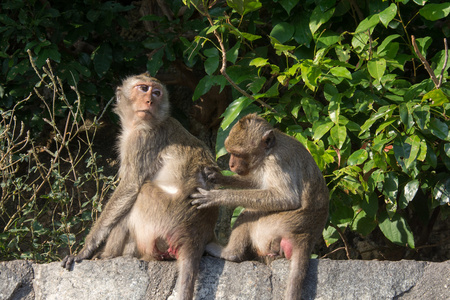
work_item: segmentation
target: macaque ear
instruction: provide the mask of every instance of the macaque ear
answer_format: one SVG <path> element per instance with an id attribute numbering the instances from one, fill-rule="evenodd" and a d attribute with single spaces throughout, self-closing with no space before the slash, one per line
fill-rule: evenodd
<path id="1" fill-rule="evenodd" d="M 264 133 L 264 134 L 261 141 L 262 146 L 266 149 L 270 149 L 271 148 L 275 145 L 276 139 L 273 130 L 269 130 Z"/>

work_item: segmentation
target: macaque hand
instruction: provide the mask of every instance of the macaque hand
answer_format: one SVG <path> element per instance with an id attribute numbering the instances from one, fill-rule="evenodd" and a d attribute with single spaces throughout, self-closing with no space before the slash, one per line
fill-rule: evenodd
<path id="1" fill-rule="evenodd" d="M 214 190 L 210 191 L 205 190 L 201 188 L 197 189 L 199 193 L 191 194 L 191 198 L 197 199 L 191 202 L 192 205 L 198 205 L 197 209 L 201 209 L 209 207 L 216 206 L 219 204 L 218 201 L 214 195 L 218 192 Z"/>
<path id="2" fill-rule="evenodd" d="M 86 259 L 90 256 L 88 252 L 86 251 L 81 251 L 78 255 L 74 256 L 75 255 L 68 255 L 62 260 L 61 265 L 63 267 L 68 270 L 70 270 L 73 264 L 76 262 L 78 263 L 84 259 Z"/>
<path id="3" fill-rule="evenodd" d="M 207 166 L 208 167 L 205 167 L 203 171 L 206 177 L 208 182 L 213 183 L 219 183 L 221 179 L 223 176 L 217 168 L 215 168 Z"/>

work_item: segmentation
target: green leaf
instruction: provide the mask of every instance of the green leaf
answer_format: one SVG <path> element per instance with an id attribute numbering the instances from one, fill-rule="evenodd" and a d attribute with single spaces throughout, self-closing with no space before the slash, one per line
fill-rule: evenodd
<path id="1" fill-rule="evenodd" d="M 356 215 L 352 223 L 352 229 L 357 232 L 361 234 L 362 236 L 366 236 L 372 232 L 377 226 L 377 223 L 374 216 L 368 216 L 364 210 L 360 210 Z"/>
<path id="2" fill-rule="evenodd" d="M 313 131 L 314 132 L 313 139 L 314 140 L 316 141 L 322 138 L 322 136 L 326 134 L 334 125 L 334 123 L 332 122 L 327 122 L 327 123 L 319 125 L 316 129 L 315 127 Z"/>
<path id="3" fill-rule="evenodd" d="M 350 80 L 352 80 L 352 76 L 350 71 L 347 68 L 343 67 L 334 67 L 330 69 L 330 71 L 334 76 L 339 77 L 346 78 Z"/>
<path id="4" fill-rule="evenodd" d="M 340 237 L 338 232 L 333 226 L 329 225 L 323 230 L 323 232 L 322 234 L 327 247 L 338 241 L 339 241 Z"/>
<path id="5" fill-rule="evenodd" d="M 398 245 L 414 249 L 415 247 L 413 234 L 409 226 L 406 221 L 402 216 L 398 214 L 394 214 L 390 220 L 386 212 L 382 212 L 379 217 L 379 228 L 388 239 L 392 242 Z"/>
<path id="6" fill-rule="evenodd" d="M 386 55 L 386 48 L 390 46 L 388 45 L 391 45 L 392 41 L 400 37 L 400 35 L 396 34 L 392 35 L 391 35 L 385 38 L 383 42 L 379 45 L 377 49 L 377 53 L 379 56 L 383 56 Z"/>
<path id="7" fill-rule="evenodd" d="M 266 81 L 266 78 L 264 77 L 256 77 L 248 86 L 248 87 L 253 94 L 257 94 L 262 88 L 264 85 Z"/>
<path id="8" fill-rule="evenodd" d="M 206 59 L 204 63 L 205 72 L 209 75 L 213 75 L 213 73 L 217 70 L 219 66 L 220 60 L 219 56 L 211 56 Z"/>
<path id="9" fill-rule="evenodd" d="M 304 97 L 301 101 L 301 107 L 304 111 L 307 118 L 309 122 L 313 123 L 318 121 L 320 117 L 320 114 L 322 107 L 317 101 L 312 98 L 308 97 Z"/>
<path id="10" fill-rule="evenodd" d="M 314 65 L 313 65 L 309 62 L 306 61 L 301 64 L 301 76 L 306 85 L 313 91 L 315 91 L 317 84 L 318 79 L 321 74 L 321 72 L 320 68 Z"/>
<path id="11" fill-rule="evenodd" d="M 94 52 L 94 56 L 93 60 L 94 68 L 99 76 L 99 77 L 103 77 L 110 68 L 112 61 L 112 50 L 109 44 L 104 43 Z"/>
<path id="12" fill-rule="evenodd" d="M 232 48 L 227 51 L 226 55 L 227 61 L 231 62 L 233 65 L 236 61 L 239 53 L 239 51 L 241 44 L 240 42 L 237 42 Z"/>
<path id="13" fill-rule="evenodd" d="M 250 61 L 249 65 L 257 67 L 261 67 L 265 66 L 269 64 L 268 61 L 268 60 L 269 59 L 265 58 L 258 57 Z"/>
<path id="14" fill-rule="evenodd" d="M 399 185 L 398 181 L 398 177 L 396 173 L 392 172 L 389 172 L 385 174 L 385 180 L 383 188 L 383 193 L 386 197 L 385 201 L 386 201 L 388 213 L 391 218 L 395 213 L 397 209 L 397 205 L 398 185 Z"/>
<path id="15" fill-rule="evenodd" d="M 427 93 L 422 97 L 422 101 L 430 101 L 431 103 L 430 107 L 431 106 L 440 106 L 444 104 L 449 102 L 449 99 L 444 93 L 441 89 L 436 89 Z"/>
<path id="16" fill-rule="evenodd" d="M 426 105 L 422 106 L 420 106 L 414 109 L 413 114 L 416 123 L 421 130 L 424 130 L 425 127 L 428 122 L 429 122 L 430 118 L 430 106 Z"/>
<path id="17" fill-rule="evenodd" d="M 299 0 L 280 0 L 279 2 L 281 5 L 286 11 L 289 16 L 291 11 L 297 4 L 298 4 Z"/>
<path id="18" fill-rule="evenodd" d="M 313 11 L 310 18 L 309 27 L 312 34 L 314 34 L 321 25 L 325 23 L 333 16 L 335 8 L 330 9 L 324 12 L 321 10 L 320 6 L 316 6 Z"/>
<path id="19" fill-rule="evenodd" d="M 371 76 L 379 81 L 384 74 L 386 69 L 386 60 L 382 58 L 380 58 L 376 60 L 372 60 L 368 62 L 368 69 L 369 73 Z"/>
<path id="20" fill-rule="evenodd" d="M 248 13 L 259 9 L 263 6 L 262 5 L 258 0 L 227 0 L 227 3 L 229 7 L 233 8 L 236 12 L 242 16 L 243 16 Z"/>
<path id="21" fill-rule="evenodd" d="M 291 24 L 284 22 L 280 22 L 274 26 L 270 34 L 270 36 L 274 37 L 276 39 L 282 44 L 283 44 L 291 39 L 293 35 L 295 30 L 293 26 Z"/>
<path id="22" fill-rule="evenodd" d="M 221 124 L 221 128 L 224 130 L 228 128 L 230 125 L 236 118 L 243 109 L 250 105 L 253 101 L 253 100 L 246 97 L 241 97 L 235 100 L 230 104 L 222 115 L 223 119 Z"/>
<path id="23" fill-rule="evenodd" d="M 341 149 L 347 137 L 347 131 L 345 126 L 343 126 L 335 125 L 330 131 L 331 136 L 334 141 L 335 145 L 340 149 Z"/>
<path id="24" fill-rule="evenodd" d="M 430 123 L 429 126 L 430 129 L 432 134 L 439 138 L 443 140 L 450 140 L 449 137 L 449 129 L 447 124 L 443 122 L 436 118 L 433 118 Z"/>
<path id="25" fill-rule="evenodd" d="M 414 163 L 421 148 L 421 139 L 416 135 L 410 137 L 405 141 L 411 145 L 411 147 L 410 154 L 405 163 L 405 167 L 408 168 Z"/>
<path id="26" fill-rule="evenodd" d="M 378 112 L 372 114 L 368 120 L 361 126 L 361 131 L 359 135 L 361 135 L 366 131 L 373 125 L 375 121 L 386 116 L 389 116 L 397 106 L 393 104 L 394 105 L 387 106 L 383 106 L 379 108 Z"/>
<path id="27" fill-rule="evenodd" d="M 296 42 L 300 45 L 304 45 L 308 47 L 309 48 L 311 42 L 313 37 L 309 26 L 309 15 L 307 15 L 307 13 L 302 11 L 301 13 L 297 14 L 295 14 L 293 20 L 292 24 L 294 25 L 295 29 L 294 38 Z"/>
<path id="28" fill-rule="evenodd" d="M 371 29 L 377 25 L 380 21 L 379 15 L 377 14 L 373 15 L 372 15 L 366 18 L 362 21 L 360 22 L 355 31 L 355 34 L 358 33 L 366 32 L 367 30 Z"/>
<path id="29" fill-rule="evenodd" d="M 213 81 L 211 80 L 211 76 L 206 76 L 201 79 L 200 80 L 195 89 L 192 97 L 194 101 L 198 99 L 209 91 L 213 85 Z"/>
<path id="30" fill-rule="evenodd" d="M 419 10 L 420 15 L 422 16 L 426 19 L 431 21 L 435 21 L 444 18 L 448 16 L 450 12 L 450 3 L 443 3 L 439 4 L 428 4 Z"/>
<path id="31" fill-rule="evenodd" d="M 433 196 L 435 199 L 439 201 L 440 205 L 450 205 L 450 177 L 447 177 L 447 178 L 438 182 L 433 189 Z"/>
<path id="32" fill-rule="evenodd" d="M 396 16 L 397 12 L 397 7 L 395 3 L 391 3 L 391 5 L 387 8 L 381 12 L 379 14 L 379 18 L 383 25 L 387 28 L 390 22 Z"/>
<path id="33" fill-rule="evenodd" d="M 361 202 L 361 206 L 364 210 L 368 216 L 370 216 L 375 217 L 378 211 L 378 198 L 376 193 L 372 192 L 369 194 L 365 193 L 364 196 L 363 200 Z M 382 178 L 379 180 L 383 182 L 384 178 L 381 170 L 378 169 L 378 170 L 372 173 L 371 176 L 373 175 L 376 181 L 377 179 L 378 181 L 378 176 L 379 174 Z M 378 173 L 378 175 L 375 174 Z"/>
<path id="34" fill-rule="evenodd" d="M 240 109 L 235 107 L 243 104 L 239 100 L 239 103 L 235 103 L 238 99 L 232 103 L 233 107 L 232 109 L 227 108 L 227 109 L 223 115 L 224 116 L 227 112 L 228 116 L 227 121 L 228 122 L 227 127 L 223 130 L 223 121 L 226 119 L 222 120 L 221 128 L 220 126 L 217 134 L 216 145 L 216 159 L 226 154 L 227 152 L 224 146 L 224 141 L 228 136 L 229 132 L 234 124 L 242 117 L 248 114 L 253 113 L 258 113 L 262 110 L 258 106 L 251 104 L 246 107 L 241 109 L 236 115 L 235 113 Z M 231 119 L 234 118 L 234 120 Z"/>
<path id="35" fill-rule="evenodd" d="M 399 207 L 402 209 L 406 208 L 408 205 L 414 198 L 418 190 L 420 185 L 419 181 L 416 179 L 410 181 L 406 184 L 400 197 L 399 203 Z"/>
<path id="36" fill-rule="evenodd" d="M 367 160 L 368 156 L 368 152 L 364 149 L 359 149 L 351 154 L 347 161 L 347 164 L 350 165 L 358 165 L 363 163 Z"/>
<path id="37" fill-rule="evenodd" d="M 414 104 L 410 102 L 406 103 L 403 103 L 399 105 L 399 108 L 400 118 L 402 122 L 405 126 L 405 128 L 407 131 L 413 127 L 414 123 L 414 121 L 412 113 L 412 107 Z"/>

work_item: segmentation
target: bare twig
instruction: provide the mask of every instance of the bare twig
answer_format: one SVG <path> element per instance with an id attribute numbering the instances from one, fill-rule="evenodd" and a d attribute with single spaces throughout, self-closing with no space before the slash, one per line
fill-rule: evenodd
<path id="1" fill-rule="evenodd" d="M 335 224 L 331 224 L 337 231 L 341 238 L 344 243 L 346 254 L 347 258 L 350 260 L 351 258 L 349 248 L 350 250 L 350 246 L 349 246 L 347 241 L 342 231 L 339 227 L 334 225 Z"/>
<path id="2" fill-rule="evenodd" d="M 434 83 L 436 88 L 438 89 L 440 86 L 439 82 L 429 64 L 425 58 L 420 52 L 416 43 L 414 34 L 411 37 L 411 41 L 415 52 L 421 61 Z"/>
<path id="3" fill-rule="evenodd" d="M 338 247 L 340 248 L 337 248 L 334 250 L 328 253 L 327 253 L 320 258 L 323 258 L 321 259 L 326 258 L 330 255 L 336 252 L 341 250 L 345 250 L 347 248 L 343 247 Z"/>
<path id="4" fill-rule="evenodd" d="M 444 75 L 444 72 L 447 65 L 448 59 L 448 49 L 447 40 L 448 39 L 444 38 L 444 53 L 445 57 L 444 64 L 441 71 L 439 81 L 439 88 L 442 84 L 443 79 Z"/>

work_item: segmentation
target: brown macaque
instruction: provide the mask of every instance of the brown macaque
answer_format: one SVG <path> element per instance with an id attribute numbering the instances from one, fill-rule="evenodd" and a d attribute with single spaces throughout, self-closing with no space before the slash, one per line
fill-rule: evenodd
<path id="1" fill-rule="evenodd" d="M 156 260 L 177 259 L 179 274 L 176 292 L 178 299 L 192 299 L 194 290 L 194 285 L 201 257 L 204 252 L 206 244 L 214 239 L 214 227 L 218 213 L 217 208 L 198 210 L 191 205 L 189 196 L 200 187 L 208 188 L 204 172 L 205 168 L 217 168 L 213 155 L 205 145 L 183 128 L 179 122 L 169 116 L 169 103 L 167 90 L 162 83 L 146 74 L 128 77 L 116 91 L 116 100 L 115 112 L 119 115 L 122 128 L 119 140 L 120 167 L 119 172 L 120 182 L 86 239 L 84 247 L 76 256 L 69 255 L 63 259 L 62 266 L 68 269 L 76 262 L 93 257 L 106 258 L 128 255 L 145 260 Z"/>
<path id="2" fill-rule="evenodd" d="M 291 260 L 290 270 L 284 299 L 300 299 L 304 280 L 308 269 L 310 256 L 316 241 L 320 238 L 328 217 L 329 193 L 323 175 L 308 150 L 298 141 L 274 128 L 261 117 L 251 114 L 238 121 L 231 130 L 225 142 L 225 146 L 230 155 L 229 168 L 238 175 L 224 176 L 214 170 L 206 168 L 208 179 L 212 182 L 225 187 L 231 187 L 236 189 L 206 190 L 199 188 L 199 192 L 190 196 L 196 199 L 191 203 L 201 210 L 220 205 L 235 207 L 242 205 L 245 209 L 235 222 L 228 244 L 224 247 L 214 243 L 207 244 L 206 251 L 211 255 L 235 262 L 261 257 L 284 257 Z"/>

